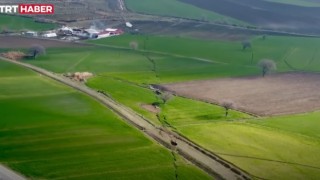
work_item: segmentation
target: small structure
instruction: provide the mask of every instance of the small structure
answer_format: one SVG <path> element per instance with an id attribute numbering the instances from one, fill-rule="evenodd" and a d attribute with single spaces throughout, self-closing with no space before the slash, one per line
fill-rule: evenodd
<path id="1" fill-rule="evenodd" d="M 131 28 L 134 26 L 129 22 L 126 22 L 126 27 Z"/>
<path id="2" fill-rule="evenodd" d="M 57 36 L 57 34 L 53 32 L 47 32 L 49 33 L 44 33 L 42 36 L 46 38 L 56 38 Z"/>
<path id="3" fill-rule="evenodd" d="M 59 34 L 68 35 L 72 35 L 73 33 L 73 29 L 69 27 L 65 26 L 63 26 L 63 27 L 59 29 Z"/>
<path id="4" fill-rule="evenodd" d="M 26 31 L 24 34 L 24 35 L 29 36 L 36 36 L 39 34 L 37 32 L 33 31 Z"/>
<path id="5" fill-rule="evenodd" d="M 108 28 L 103 31 L 99 33 L 97 39 L 105 38 L 108 37 L 120 35 L 124 33 L 121 29 Z"/>
<path id="6" fill-rule="evenodd" d="M 98 36 L 100 32 L 94 29 L 85 29 L 84 32 L 88 34 L 88 37 L 94 39 L 98 38 Z"/>

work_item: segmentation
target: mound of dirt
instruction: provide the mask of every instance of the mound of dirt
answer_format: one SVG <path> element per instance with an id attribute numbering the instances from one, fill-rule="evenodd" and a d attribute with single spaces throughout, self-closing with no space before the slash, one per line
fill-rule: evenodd
<path id="1" fill-rule="evenodd" d="M 156 114 L 160 112 L 160 108 L 152 105 L 146 104 L 141 104 L 141 107 L 146 110 L 152 113 L 155 113 Z"/>
<path id="2" fill-rule="evenodd" d="M 2 56 L 9 59 L 14 60 L 18 60 L 23 59 L 26 55 L 25 53 L 18 51 L 8 51 L 10 52 L 2 53 L 0 55 Z"/>
<path id="3" fill-rule="evenodd" d="M 86 82 L 87 80 L 93 76 L 93 74 L 89 72 L 76 72 L 74 73 L 70 73 L 64 74 L 64 76 L 76 81 L 82 82 Z"/>

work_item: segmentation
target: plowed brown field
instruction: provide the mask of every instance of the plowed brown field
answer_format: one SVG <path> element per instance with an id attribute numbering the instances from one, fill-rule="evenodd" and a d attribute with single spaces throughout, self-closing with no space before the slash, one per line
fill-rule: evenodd
<path id="1" fill-rule="evenodd" d="M 221 103 L 226 100 L 235 102 L 236 109 L 263 116 L 287 114 L 300 113 L 318 110 L 320 109 L 320 74 L 302 73 L 289 73 L 285 74 L 278 74 L 266 76 L 265 78 L 261 77 L 233 78 L 226 78 L 214 80 L 192 81 L 190 82 L 162 85 L 167 89 L 179 95 L 202 100 L 214 103 Z"/>

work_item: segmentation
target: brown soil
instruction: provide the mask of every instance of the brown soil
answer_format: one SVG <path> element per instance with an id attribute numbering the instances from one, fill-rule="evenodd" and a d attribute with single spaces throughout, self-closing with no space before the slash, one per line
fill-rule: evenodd
<path id="1" fill-rule="evenodd" d="M 230 100 L 234 102 L 237 109 L 263 116 L 288 114 L 308 112 L 318 110 L 320 109 L 320 74 L 302 73 L 289 73 L 283 74 L 271 75 L 264 78 L 260 77 L 236 78 L 226 78 L 214 80 L 208 80 L 162 85 L 167 89 L 179 95 L 220 104 L 226 100 Z"/>
<path id="2" fill-rule="evenodd" d="M 155 106 L 146 104 L 141 104 L 141 107 L 146 110 L 152 113 L 155 113 L 156 114 L 160 112 L 160 108 L 156 108 Z"/>
<path id="3" fill-rule="evenodd" d="M 19 60 L 25 57 L 26 54 L 22 52 L 18 51 L 8 51 L 10 52 L 2 53 L 1 52 L 0 56 L 2 56 L 9 59 L 14 60 Z"/>
<path id="4" fill-rule="evenodd" d="M 52 47 L 77 47 L 84 46 L 84 45 L 66 42 L 59 41 L 53 40 L 39 39 L 31 38 L 16 36 L 0 36 L 0 44 L 0 48 L 30 48 L 32 45 L 37 44 L 41 45 L 47 48 Z"/>
<path id="5" fill-rule="evenodd" d="M 274 29 L 279 29 L 287 31 L 296 31 L 302 33 L 312 33 L 320 31 L 319 24 L 320 26 L 320 20 L 319 16 L 320 8 L 318 7 L 310 7 L 296 6 L 265 1 L 257 0 L 179 0 L 181 1 L 211 11 L 237 19 L 262 27 Z"/>

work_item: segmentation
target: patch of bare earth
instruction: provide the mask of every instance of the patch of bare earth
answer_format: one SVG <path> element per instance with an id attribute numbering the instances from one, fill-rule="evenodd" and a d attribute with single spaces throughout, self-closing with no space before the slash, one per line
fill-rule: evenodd
<path id="1" fill-rule="evenodd" d="M 315 111 L 320 109 L 320 74 L 302 73 L 287 73 L 285 74 L 277 74 L 266 76 L 265 78 L 261 77 L 233 78 L 227 78 L 212 80 L 195 81 L 182 83 L 168 84 L 163 85 L 166 89 L 180 95 L 219 104 L 226 100 L 231 100 L 236 104 L 237 109 L 262 116 L 279 115 Z"/>
<path id="2" fill-rule="evenodd" d="M 66 42 L 54 40 L 41 39 L 31 38 L 16 36 L 0 36 L 0 42 L 4 42 L 2 43 L 0 43 L 0 48 L 30 48 L 32 45 L 37 44 L 42 45 L 42 46 L 47 48 L 52 47 L 80 47 L 85 46 L 85 45 L 68 42 Z"/>
<path id="3" fill-rule="evenodd" d="M 146 104 L 141 104 L 140 106 L 144 109 L 152 113 L 155 113 L 156 114 L 160 112 L 160 108 L 156 107 L 152 105 Z"/>

